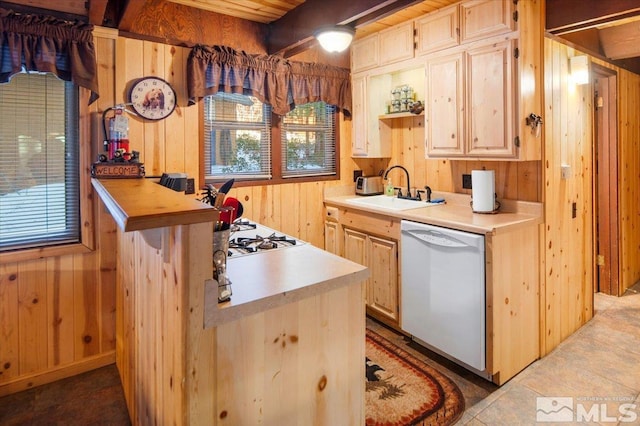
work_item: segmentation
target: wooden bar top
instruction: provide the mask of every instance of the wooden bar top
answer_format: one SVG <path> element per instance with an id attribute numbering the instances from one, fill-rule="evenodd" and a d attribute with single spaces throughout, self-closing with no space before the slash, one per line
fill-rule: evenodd
<path id="1" fill-rule="evenodd" d="M 159 184 L 154 180 L 144 178 L 126 179 L 98 179 L 92 178 L 92 185 L 100 197 L 118 225 L 124 232 L 164 227 L 178 225 L 185 225 L 204 222 L 216 222 L 220 214 L 211 206 L 186 195 L 182 192 L 176 192 Z"/>

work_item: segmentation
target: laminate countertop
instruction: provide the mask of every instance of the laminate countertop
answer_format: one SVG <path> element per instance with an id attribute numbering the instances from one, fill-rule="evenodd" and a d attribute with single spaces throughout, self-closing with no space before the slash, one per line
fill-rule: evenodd
<path id="1" fill-rule="evenodd" d="M 205 282 L 204 321 L 206 328 L 215 326 L 333 290 L 345 286 L 362 282 L 369 276 L 369 269 L 306 243 L 298 246 L 231 258 L 227 262 L 227 273 L 231 281 L 232 296 L 230 301 L 217 304 L 217 288 L 210 279 Z M 219 213 L 211 206 L 162 186 L 150 179 L 92 179 L 92 184 L 122 231 L 145 231 L 147 236 L 155 229 L 179 225 L 189 225 L 206 222 L 216 222 Z M 202 253 L 202 261 L 210 264 L 213 275 L 212 251 Z"/>
<path id="2" fill-rule="evenodd" d="M 481 234 L 494 234 L 508 232 L 523 226 L 529 226 L 543 223 L 542 203 L 528 202 L 509 200 L 502 200 L 499 212 L 494 214 L 473 213 L 470 203 L 470 196 L 464 194 L 450 193 L 434 193 L 432 198 L 444 198 L 447 203 L 406 210 L 394 210 L 359 203 L 352 201 L 363 196 L 354 195 L 354 191 L 347 189 L 335 189 L 325 193 L 324 202 L 328 209 L 328 215 L 331 215 L 331 207 L 346 208 L 372 214 L 381 215 L 400 220 L 407 220 Z"/>
<path id="3" fill-rule="evenodd" d="M 209 280 L 205 286 L 205 327 L 215 326 L 300 300 L 346 286 L 363 282 L 369 275 L 369 270 L 364 266 L 348 260 L 306 243 L 301 245 L 270 251 L 266 251 L 234 258 L 227 259 L 227 274 L 231 282 L 232 295 L 230 301 L 217 304 L 217 286 Z"/>

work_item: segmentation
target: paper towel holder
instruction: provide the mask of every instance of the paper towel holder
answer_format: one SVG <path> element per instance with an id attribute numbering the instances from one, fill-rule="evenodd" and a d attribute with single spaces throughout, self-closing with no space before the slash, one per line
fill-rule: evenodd
<path id="1" fill-rule="evenodd" d="M 497 199 L 497 194 L 494 194 L 495 197 L 494 202 L 494 210 L 490 211 L 477 211 L 473 209 L 473 201 L 471 198 L 470 204 L 473 213 L 484 214 L 496 214 L 499 212 L 501 205 L 499 201 Z"/>

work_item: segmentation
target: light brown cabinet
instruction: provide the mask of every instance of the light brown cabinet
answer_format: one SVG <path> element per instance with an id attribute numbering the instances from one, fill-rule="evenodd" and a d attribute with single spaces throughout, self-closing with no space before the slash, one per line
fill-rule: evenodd
<path id="1" fill-rule="evenodd" d="M 416 20 L 415 25 L 417 36 L 416 50 L 415 55 L 423 55 L 447 48 L 453 47 L 458 45 L 460 41 L 459 32 L 459 5 L 454 5 L 426 15 Z"/>
<path id="2" fill-rule="evenodd" d="M 371 273 L 365 284 L 365 300 L 368 314 L 390 326 L 399 329 L 400 312 L 399 299 L 399 289 L 400 285 L 398 265 L 400 226 L 400 220 L 391 220 L 387 217 L 363 213 L 359 211 L 326 206 L 325 233 L 325 250 L 329 251 L 352 261 L 368 267 Z"/>
<path id="3" fill-rule="evenodd" d="M 478 46 L 469 49 L 427 59 L 427 87 L 426 152 L 428 158 L 448 157 L 457 157 L 489 159 L 507 159 L 516 158 L 518 154 L 518 142 L 515 136 L 515 123 L 518 110 L 514 102 L 515 48 L 515 40 L 507 40 Z"/>
<path id="4" fill-rule="evenodd" d="M 460 3 L 461 33 L 460 37 L 462 43 L 478 40 L 493 36 L 510 32 L 515 29 L 515 23 L 513 7 L 513 2 L 506 0 L 499 1 L 493 0 L 474 0 Z"/>
<path id="5" fill-rule="evenodd" d="M 387 318 L 397 325 L 399 319 L 398 280 L 397 241 L 382 238 L 349 228 L 344 228 L 344 257 L 357 263 L 367 266 L 370 270 L 371 274 L 366 284 L 366 293 L 365 298 L 368 310 Z"/>
<path id="6" fill-rule="evenodd" d="M 391 144 L 389 138 L 382 138 L 380 134 L 380 124 L 378 120 L 378 115 L 384 107 L 384 99 L 388 98 L 387 88 L 389 79 L 382 77 L 362 75 L 352 78 L 352 134 L 352 156 L 356 157 L 379 158 L 391 158 Z M 378 103 L 371 103 L 374 98 Z"/>
<path id="7" fill-rule="evenodd" d="M 428 59 L 426 63 L 426 90 L 425 133 L 426 152 L 428 157 L 456 157 L 465 155 L 464 139 L 464 54 L 460 52 L 438 56 Z"/>
<path id="8" fill-rule="evenodd" d="M 377 67 L 386 66 L 404 60 L 410 59 L 414 57 L 414 32 L 413 21 L 408 21 L 358 40 L 354 41 L 351 47 L 351 69 L 352 73 L 356 73 Z"/>
<path id="9" fill-rule="evenodd" d="M 368 66 L 364 72 L 358 73 L 363 67 L 353 68 L 354 105 L 361 104 L 363 112 L 354 114 L 353 124 L 354 138 L 353 157 L 387 157 L 392 152 L 389 144 L 379 149 L 380 141 L 387 141 L 386 126 L 378 120 L 385 110 L 384 103 L 389 97 L 388 91 L 394 87 L 398 70 L 420 68 L 426 70 L 424 80 L 415 90 L 417 100 L 425 100 L 425 150 L 427 158 L 450 158 L 454 159 L 532 161 L 541 159 L 541 141 L 524 123 L 524 116 L 530 113 L 543 114 L 539 87 L 541 75 L 535 64 L 540 63 L 539 52 L 535 47 L 540 34 L 536 20 L 540 15 L 540 4 L 518 4 L 505 0 L 470 0 L 438 10 L 410 22 L 414 26 L 416 43 L 413 57 L 384 66 L 380 37 L 377 46 L 378 66 Z M 364 62 L 367 52 L 362 52 L 362 46 L 358 44 L 352 54 L 352 63 Z M 405 57 L 403 44 L 396 57 Z M 367 38 L 360 41 L 363 45 L 371 41 Z M 394 114 L 387 114 L 384 119 L 393 118 Z"/>
<path id="10" fill-rule="evenodd" d="M 498 43 L 494 43 L 470 49 L 465 53 L 466 65 L 466 89 L 467 97 L 466 102 L 467 120 L 466 155 L 474 157 L 505 158 L 514 158 L 517 154 L 517 142 L 514 138 L 514 121 L 518 114 L 514 99 L 514 91 L 513 84 L 515 72 L 514 68 L 515 42 L 509 40 Z"/>
<path id="11" fill-rule="evenodd" d="M 353 42 L 350 50 L 351 56 L 351 72 L 355 73 L 367 70 L 376 67 L 380 65 L 379 38 L 379 34 L 376 33 L 369 36 Z"/>
<path id="12" fill-rule="evenodd" d="M 413 22 L 411 21 L 397 25 L 391 28 L 384 30 L 379 33 L 380 55 L 380 65 L 382 66 L 413 58 L 414 54 L 414 33 Z"/>

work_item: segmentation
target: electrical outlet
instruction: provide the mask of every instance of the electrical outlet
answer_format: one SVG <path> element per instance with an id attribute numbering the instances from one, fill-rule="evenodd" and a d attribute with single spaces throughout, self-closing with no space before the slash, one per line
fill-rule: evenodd
<path id="1" fill-rule="evenodd" d="M 353 181 L 356 182 L 357 178 L 362 176 L 363 175 L 363 171 L 361 170 L 354 170 L 353 173 Z"/>
<path id="2" fill-rule="evenodd" d="M 472 182 L 471 175 L 469 174 L 463 174 L 462 177 L 462 188 L 465 189 L 472 189 Z"/>
<path id="3" fill-rule="evenodd" d="M 194 178 L 188 178 L 186 183 L 186 187 L 185 194 L 195 194 L 195 182 Z"/>

